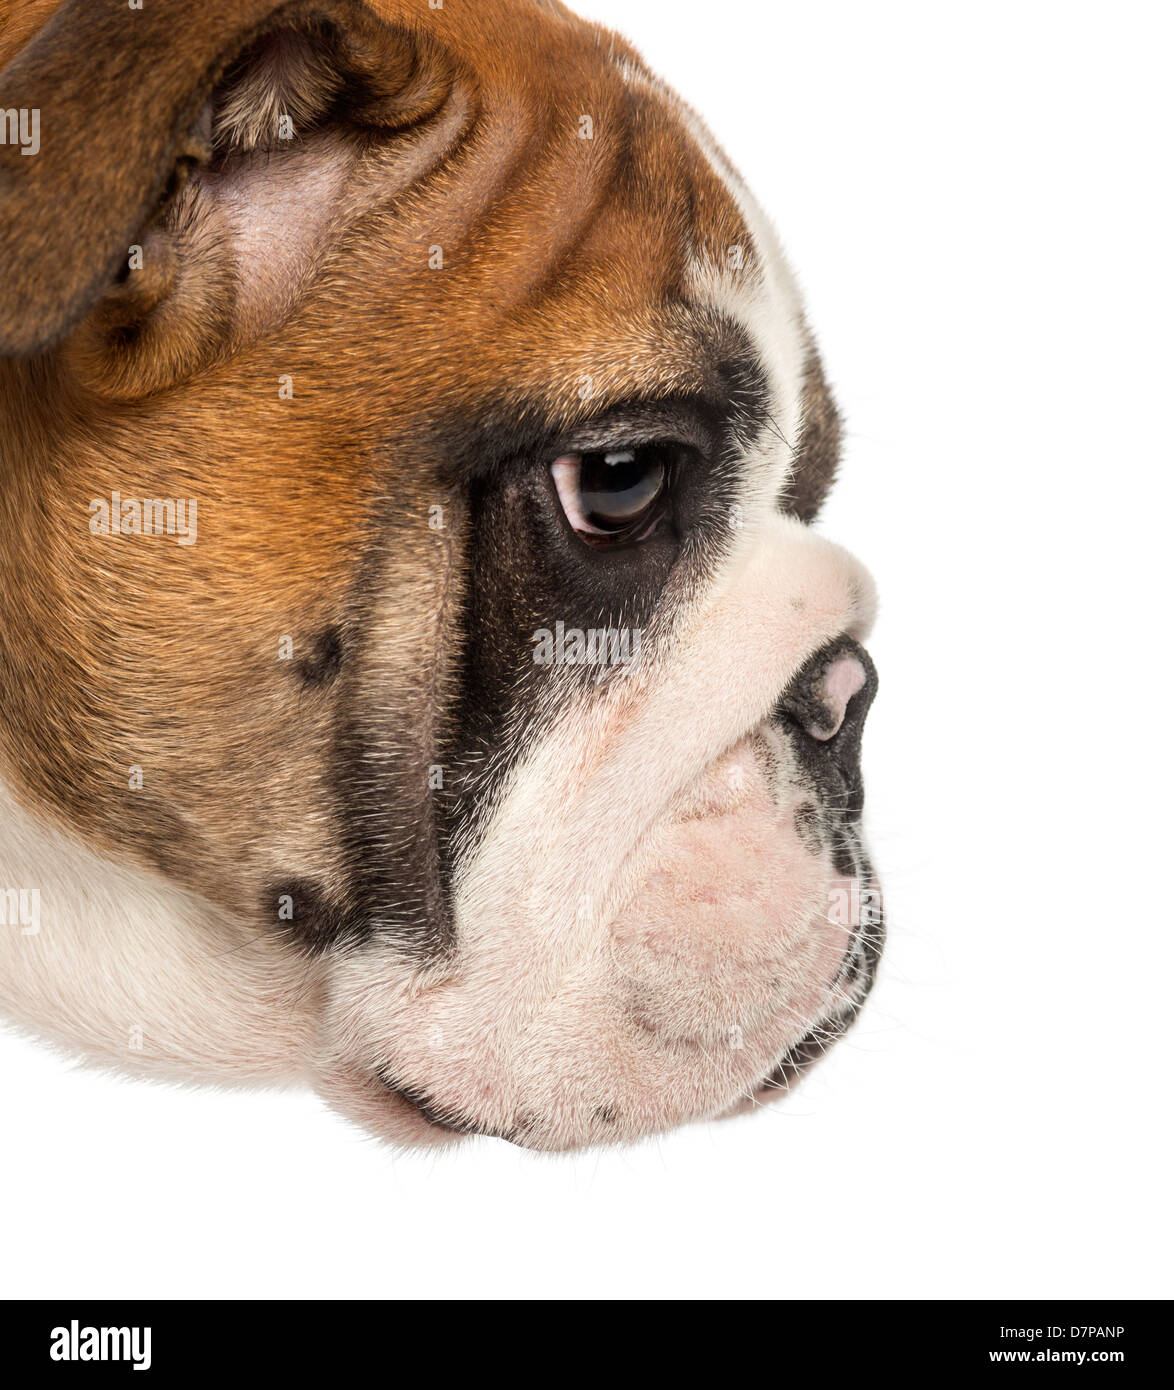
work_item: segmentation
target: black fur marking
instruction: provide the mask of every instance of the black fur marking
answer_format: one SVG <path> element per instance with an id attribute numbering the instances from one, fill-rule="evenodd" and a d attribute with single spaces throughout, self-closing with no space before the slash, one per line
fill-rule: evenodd
<path id="1" fill-rule="evenodd" d="M 823 838 L 820 815 L 817 807 L 812 802 L 805 802 L 795 809 L 793 820 L 796 834 L 809 852 L 814 855 L 821 854 L 823 847 Z"/>
<path id="2" fill-rule="evenodd" d="M 391 689 L 383 680 L 378 658 L 360 649 L 348 663 L 348 676 L 341 694 L 335 740 L 335 796 L 338 804 L 349 893 L 360 926 L 353 939 L 367 944 L 385 937 L 406 953 L 424 961 L 442 958 L 451 948 L 451 922 L 438 888 L 436 835 L 427 786 L 428 766 L 440 761 L 428 738 L 429 709 L 420 687 L 432 677 L 432 671 L 398 673 L 398 678 L 410 683 L 406 690 Z M 379 552 L 373 552 L 364 568 L 359 594 L 360 614 L 353 630 L 370 633 L 375 627 L 385 579 Z M 382 516 L 372 517 L 372 531 L 383 531 Z"/>
<path id="3" fill-rule="evenodd" d="M 782 511 L 809 522 L 816 517 L 835 478 L 840 459 L 842 428 L 839 413 L 823 373 L 822 364 L 814 345 L 809 342 L 803 386 L 803 423 L 794 458 L 792 477 L 778 504 Z"/>
<path id="4" fill-rule="evenodd" d="M 435 535 L 436 572 L 457 571 L 460 597 L 417 668 L 381 679 L 381 654 L 358 639 L 386 624 L 388 593 L 404 543 L 415 547 L 414 566 L 433 563 L 420 538 L 430 536 L 426 511 L 406 522 L 402 490 L 391 485 L 381 507 L 373 508 L 362 542 L 361 569 L 347 609 L 346 632 L 354 634 L 341 675 L 333 791 L 341 824 L 348 885 L 348 941 L 388 942 L 420 964 L 444 958 L 454 950 L 451 887 L 457 856 L 474 848 L 494 797 L 542 723 L 541 711 L 552 695 L 586 686 L 598 674 L 589 667 L 545 667 L 535 664 L 533 634 L 562 620 L 569 628 L 647 629 L 660 612 L 664 585 L 678 563 L 703 581 L 733 537 L 729 522 L 747 444 L 769 427 L 767 379 L 743 330 L 707 315 L 697 332 L 716 354 L 708 365 L 713 387 L 697 397 L 614 403 L 594 417 L 553 428 L 515 402 L 486 407 L 466 416 L 452 412 L 387 442 L 387 455 L 416 478 L 435 478 L 435 489 L 415 487 L 412 495 L 444 502 L 453 529 Z M 555 495 L 548 464 L 576 442 L 587 440 L 678 441 L 692 452 L 674 483 L 670 512 L 645 541 L 613 550 L 593 551 L 571 532 Z M 442 769 L 442 786 L 429 784 L 430 767 Z"/>
<path id="5" fill-rule="evenodd" d="M 344 905 L 331 899 L 320 885 L 311 879 L 293 878 L 275 883 L 264 895 L 262 911 L 265 920 L 271 921 L 279 932 L 301 950 L 311 955 L 318 955 L 351 941 L 361 934 L 361 924 Z"/>
<path id="6" fill-rule="evenodd" d="M 315 638 L 309 655 L 298 660 L 295 664 L 295 670 L 302 681 L 309 687 L 323 687 L 331 685 L 338 675 L 343 661 L 343 643 L 340 631 L 334 627 L 329 627 L 320 632 Z"/>

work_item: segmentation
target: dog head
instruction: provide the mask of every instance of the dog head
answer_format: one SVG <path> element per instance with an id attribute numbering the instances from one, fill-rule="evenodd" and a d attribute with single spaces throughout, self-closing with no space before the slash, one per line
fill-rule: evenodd
<path id="1" fill-rule="evenodd" d="M 312 0 L 99 6 L 75 0 L 12 11 L 0 105 L 17 116 L 0 156 L 1 349 L 0 764 L 13 802 L 6 875 L 49 884 L 40 939 L 9 950 L 8 1012 L 88 1054 L 155 1074 L 217 1079 L 309 1076 L 328 1100 L 384 1137 L 409 1143 L 480 1131 L 544 1149 L 634 1138 L 781 1090 L 852 1019 L 872 980 L 880 941 L 861 833 L 860 734 L 876 676 L 860 644 L 872 619 L 871 583 L 857 562 L 808 527 L 835 472 L 838 425 L 793 283 L 765 217 L 697 119 L 620 39 L 543 0 Z M 112 1036 L 144 1013 L 153 1020 L 133 1057 Z"/>

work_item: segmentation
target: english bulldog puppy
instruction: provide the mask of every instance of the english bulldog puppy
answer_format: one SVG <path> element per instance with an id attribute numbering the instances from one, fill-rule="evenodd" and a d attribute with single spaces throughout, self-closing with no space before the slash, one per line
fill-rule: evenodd
<path id="1" fill-rule="evenodd" d="M 480 1133 L 543 1151 L 625 1141 L 754 1105 L 783 1092 L 853 1019 L 874 977 L 882 932 L 861 834 L 860 738 L 876 675 L 861 645 L 873 618 L 873 586 L 858 561 L 809 527 L 836 471 L 839 427 L 796 289 L 767 218 L 700 121 L 622 39 L 549 0 L 0 0 L 0 354 L 0 1005 L 7 1020 L 75 1056 L 141 1076 L 222 1084 L 303 1086 L 392 1143 L 443 1143 Z"/>

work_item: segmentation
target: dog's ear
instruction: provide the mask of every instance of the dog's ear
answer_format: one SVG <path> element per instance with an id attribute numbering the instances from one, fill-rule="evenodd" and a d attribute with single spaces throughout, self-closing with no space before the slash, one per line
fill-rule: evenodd
<path id="1" fill-rule="evenodd" d="M 218 343 L 245 341 L 291 306 L 292 286 L 334 222 L 354 163 L 376 134 L 416 126 L 443 106 L 453 78 L 428 40 L 381 20 L 357 0 L 153 0 L 134 9 L 124 0 L 68 0 L 0 74 L 0 120 L 11 116 L 0 152 L 0 355 L 26 356 L 52 349 L 85 320 L 68 344 L 71 355 L 116 393 L 135 395 L 200 364 Z"/>

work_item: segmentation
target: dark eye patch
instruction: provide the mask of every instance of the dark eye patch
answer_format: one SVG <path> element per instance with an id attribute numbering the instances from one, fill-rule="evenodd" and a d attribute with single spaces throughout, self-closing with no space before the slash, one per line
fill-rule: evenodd
<path id="1" fill-rule="evenodd" d="M 703 586 L 736 535 L 733 524 L 748 444 L 768 428 L 765 377 L 748 345 L 743 356 L 710 372 L 722 386 L 710 396 L 628 401 L 561 429 L 549 427 L 544 409 L 511 402 L 466 413 L 442 412 L 386 443 L 388 487 L 372 510 L 362 552 L 366 560 L 347 624 L 346 670 L 334 757 L 349 910 L 323 913 L 323 929 L 305 932 L 310 945 L 326 938 L 331 923 L 350 944 L 385 942 L 418 962 L 440 959 L 456 952 L 451 896 L 456 863 L 473 853 L 504 779 L 543 731 L 551 710 L 577 687 L 589 696 L 598 673 L 590 667 L 537 665 L 533 634 L 562 621 L 568 628 L 643 631 L 672 622 L 662 600 L 669 579 L 680 566 L 682 595 Z M 572 533 L 560 509 L 548 466 L 561 449 L 587 450 L 668 440 L 693 451 L 673 493 L 671 519 L 638 543 L 593 552 Z M 452 601 L 443 611 L 411 615 L 426 635 L 441 618 L 417 669 L 399 672 L 384 649 L 367 645 L 366 636 L 385 625 L 398 565 Z M 438 530 L 429 529 L 432 503 L 445 517 Z M 405 511 L 405 479 L 411 478 L 412 510 Z"/>

